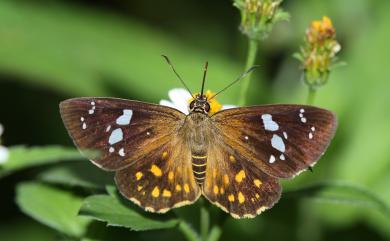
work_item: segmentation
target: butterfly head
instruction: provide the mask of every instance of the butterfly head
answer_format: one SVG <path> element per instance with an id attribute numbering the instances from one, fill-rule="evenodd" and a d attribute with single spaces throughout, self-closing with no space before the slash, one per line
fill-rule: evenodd
<path id="1" fill-rule="evenodd" d="M 206 95 L 197 94 L 194 99 L 190 102 L 189 107 L 190 112 L 200 112 L 206 114 L 208 114 L 210 111 L 210 104 L 208 100 Z"/>

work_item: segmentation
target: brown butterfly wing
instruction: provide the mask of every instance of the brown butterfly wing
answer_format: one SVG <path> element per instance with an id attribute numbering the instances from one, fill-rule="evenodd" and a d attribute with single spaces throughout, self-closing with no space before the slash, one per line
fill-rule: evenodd
<path id="1" fill-rule="evenodd" d="M 101 168 L 107 170 L 117 170 L 125 167 L 143 158 L 156 149 L 162 147 L 168 143 L 172 134 L 175 133 L 182 124 L 185 118 L 184 114 L 174 109 L 163 106 L 134 101 L 112 98 L 75 98 L 61 102 L 60 109 L 61 115 L 65 126 L 77 147 L 82 151 L 91 149 L 99 151 L 100 155 L 96 158 L 91 158 L 92 162 Z"/>
<path id="2" fill-rule="evenodd" d="M 133 164 L 121 170 L 117 171 L 115 178 L 118 188 L 123 195 L 138 205 L 142 207 L 147 211 L 163 213 L 172 208 L 178 207 L 192 203 L 197 200 L 201 193 L 199 188 L 195 181 L 191 166 L 191 154 L 188 147 L 179 136 L 172 135 L 170 142 L 154 150 Z"/>
<path id="3" fill-rule="evenodd" d="M 245 158 L 240 152 L 229 146 L 222 143 L 217 135 L 214 144 L 209 148 L 205 182 L 203 186 L 203 193 L 208 200 L 230 214 L 235 218 L 252 218 L 259 214 L 265 210 L 270 208 L 279 200 L 281 192 L 281 187 L 277 178 L 270 176 L 262 171 L 255 163 Z"/>
<path id="4" fill-rule="evenodd" d="M 212 116 L 215 126 L 222 134 L 222 139 L 227 146 L 241 154 L 244 160 L 251 162 L 255 167 L 272 176 L 282 178 L 290 178 L 309 167 L 314 165 L 324 152 L 328 146 L 335 133 L 337 123 L 335 115 L 331 112 L 323 109 L 311 106 L 293 105 L 268 105 L 224 110 Z"/>

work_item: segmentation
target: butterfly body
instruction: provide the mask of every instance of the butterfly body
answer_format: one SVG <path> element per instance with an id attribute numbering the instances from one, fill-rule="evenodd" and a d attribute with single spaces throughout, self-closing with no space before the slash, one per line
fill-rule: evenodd
<path id="1" fill-rule="evenodd" d="M 92 149 L 101 151 L 100 157 L 90 157 L 91 161 L 102 169 L 116 172 L 115 180 L 119 190 L 126 198 L 148 211 L 162 213 L 173 208 L 193 203 L 202 195 L 235 218 L 254 217 L 263 211 L 270 208 L 279 200 L 281 192 L 279 178 L 290 178 L 316 163 L 327 147 L 335 132 L 337 122 L 334 114 L 326 110 L 310 106 L 294 105 L 268 105 L 229 109 L 210 115 L 210 106 L 206 96 L 198 95 L 189 105 L 190 114 L 186 115 L 169 107 L 128 100 L 109 98 L 77 98 L 64 101 L 60 105 L 61 116 L 68 131 L 79 150 Z"/>

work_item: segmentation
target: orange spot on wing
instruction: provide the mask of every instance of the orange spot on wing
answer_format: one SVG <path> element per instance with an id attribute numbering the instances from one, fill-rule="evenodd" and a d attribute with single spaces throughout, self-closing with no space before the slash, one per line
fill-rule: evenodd
<path id="1" fill-rule="evenodd" d="M 256 187 L 261 187 L 259 186 L 263 183 L 258 179 L 255 179 L 254 182 L 254 183 Z"/>
<path id="2" fill-rule="evenodd" d="M 162 159 L 164 159 L 168 156 L 168 152 L 164 151 L 166 152 L 163 152 L 162 157 Z"/>
<path id="3" fill-rule="evenodd" d="M 238 181 L 238 183 L 242 182 L 242 180 L 246 177 L 245 172 L 246 171 L 242 170 L 236 174 L 235 179 L 237 183 Z"/>
<path id="4" fill-rule="evenodd" d="M 174 174 L 171 170 L 168 174 L 168 178 L 171 182 L 172 181 L 174 177 Z"/>
<path id="5" fill-rule="evenodd" d="M 156 198 L 159 197 L 160 193 L 160 191 L 158 187 L 156 186 L 155 186 L 152 192 L 152 196 Z"/>
<path id="6" fill-rule="evenodd" d="M 221 187 L 220 190 L 220 194 L 224 194 L 225 191 L 223 187 Z"/>
<path id="7" fill-rule="evenodd" d="M 236 160 L 234 156 L 230 155 L 229 158 L 230 161 L 234 163 L 235 161 L 236 163 Z"/>
<path id="8" fill-rule="evenodd" d="M 162 173 L 161 169 L 157 166 L 153 164 L 151 167 L 150 171 L 156 176 L 159 177 L 163 174 Z"/>
<path id="9" fill-rule="evenodd" d="M 184 186 L 183 187 L 185 192 L 188 193 L 189 193 L 190 189 L 188 184 L 184 184 Z"/>
<path id="10" fill-rule="evenodd" d="M 138 172 L 135 174 L 136 178 L 137 181 L 141 179 L 143 175 L 142 172 Z"/>
<path id="11" fill-rule="evenodd" d="M 214 185 L 213 192 L 214 190 L 214 194 L 218 194 L 219 193 L 219 189 L 217 185 Z"/>
<path id="12" fill-rule="evenodd" d="M 229 178 L 227 174 L 226 173 L 223 177 L 223 178 L 225 185 L 228 185 L 229 183 Z"/>
<path id="13" fill-rule="evenodd" d="M 162 196 L 165 197 L 171 197 L 171 192 L 168 190 L 164 189 Z"/>
<path id="14" fill-rule="evenodd" d="M 245 198 L 243 194 L 241 193 L 243 192 L 239 192 L 238 196 L 238 200 L 240 204 L 241 204 L 245 202 Z"/>

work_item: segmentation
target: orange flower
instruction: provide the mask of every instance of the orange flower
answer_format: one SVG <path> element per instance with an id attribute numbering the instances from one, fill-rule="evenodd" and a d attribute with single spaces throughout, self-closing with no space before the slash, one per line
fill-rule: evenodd
<path id="1" fill-rule="evenodd" d="M 333 26 L 333 24 L 330 18 L 326 16 L 322 17 L 322 22 L 321 20 L 317 20 L 313 21 L 312 22 L 306 34 L 307 34 L 308 41 L 311 43 L 316 43 L 320 44 L 329 39 L 331 39 L 335 37 L 336 32 Z"/>
<path id="2" fill-rule="evenodd" d="M 306 36 L 304 44 L 301 48 L 301 52 L 294 55 L 301 61 L 304 72 L 304 78 L 306 83 L 312 88 L 320 86 L 326 83 L 328 78 L 331 67 L 335 60 L 336 54 L 341 50 L 341 46 L 336 40 L 336 31 L 330 18 L 325 16 L 320 20 L 313 20 L 306 31 Z"/>

